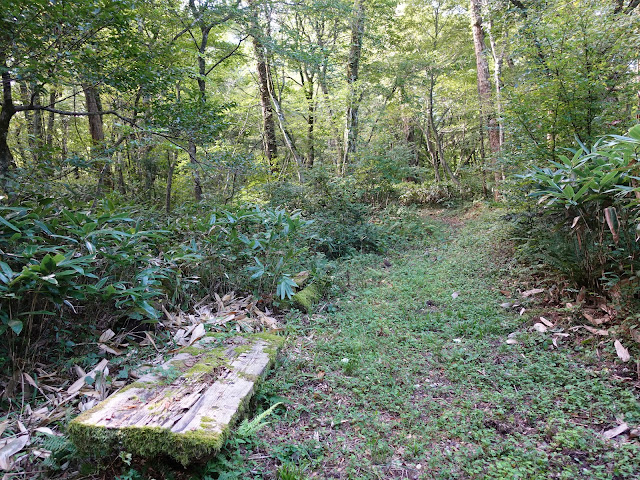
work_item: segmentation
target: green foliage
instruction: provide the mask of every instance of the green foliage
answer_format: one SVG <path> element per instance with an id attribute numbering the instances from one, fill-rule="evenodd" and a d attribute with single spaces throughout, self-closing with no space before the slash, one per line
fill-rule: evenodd
<path id="1" fill-rule="evenodd" d="M 159 313 L 150 303 L 165 296 L 162 281 L 168 278 L 165 264 L 157 260 L 158 240 L 162 240 L 163 232 L 155 230 L 145 230 L 125 213 L 116 213 L 108 207 L 102 214 L 92 214 L 66 206 L 56 206 L 53 199 L 42 197 L 32 202 L 24 202 L 18 207 L 0 207 L 0 249 L 3 253 L 3 259 L 0 263 L 0 301 L 2 322 L 5 332 L 8 326 L 18 336 L 27 324 L 30 332 L 33 323 L 48 317 L 58 316 L 62 311 L 75 312 L 79 306 L 89 301 L 110 303 L 131 318 L 155 321 Z"/>
<path id="2" fill-rule="evenodd" d="M 275 295 L 280 300 L 291 298 L 296 287 L 293 275 L 300 271 L 301 257 L 306 250 L 300 232 L 310 224 L 297 213 L 290 214 L 284 210 L 256 207 L 239 208 L 233 211 L 218 209 L 212 214 L 175 222 L 167 222 L 165 230 L 147 229 L 151 222 L 161 222 L 152 212 L 145 213 L 146 218 L 132 208 L 118 207 L 107 200 L 98 211 L 92 213 L 68 202 L 61 206 L 51 198 L 41 197 L 33 202 L 22 202 L 20 206 L 0 206 L 0 313 L 3 353 L 15 359 L 28 353 L 30 345 L 40 340 L 50 341 L 54 331 L 66 332 L 60 340 L 64 342 L 83 328 L 95 328 L 95 321 L 87 322 L 82 312 L 108 312 L 106 317 L 114 329 L 116 321 L 155 322 L 160 318 L 160 305 L 168 303 L 185 309 L 208 293 L 232 288 L 242 292 L 252 291 L 271 304 Z"/>
<path id="3" fill-rule="evenodd" d="M 50 456 L 43 462 L 43 465 L 48 468 L 54 470 L 60 470 L 63 464 L 73 458 L 77 451 L 72 442 L 65 436 L 58 436 L 46 434 L 45 435 L 41 442 L 41 448 L 42 448 L 51 452 Z"/>
<path id="4" fill-rule="evenodd" d="M 399 202 L 404 205 L 439 205 L 450 206 L 456 201 L 462 199 L 462 194 L 461 189 L 452 182 L 426 182 L 419 184 L 406 182 L 394 186 L 398 192 Z"/>
<path id="5" fill-rule="evenodd" d="M 303 468 L 290 462 L 284 462 L 278 469 L 275 477 L 279 480 L 306 480 L 307 477 Z"/>
<path id="6" fill-rule="evenodd" d="M 589 149 L 583 146 L 570 157 L 561 155 L 558 161 L 550 161 L 547 167 L 533 167 L 529 173 L 521 177 L 531 190 L 530 197 L 536 200 L 543 210 L 539 226 L 534 221 L 529 234 L 530 240 L 525 244 L 530 256 L 536 256 L 567 274 L 578 283 L 601 288 L 609 288 L 623 280 L 628 287 L 635 288 L 638 282 L 635 274 L 639 265 L 640 248 L 636 242 L 638 223 L 636 171 L 637 156 L 640 151 L 640 125 L 630 129 L 628 136 L 610 136 L 602 139 Z"/>
<path id="7" fill-rule="evenodd" d="M 568 4 L 560 2 L 524 2 L 528 6 L 526 16 L 516 10 L 508 11 L 495 4 L 493 14 L 507 36 L 516 28 L 512 53 L 521 59 L 514 67 L 505 71 L 505 119 L 510 131 L 508 138 L 513 157 L 527 161 L 533 159 L 537 161 L 554 156 L 562 145 L 567 145 L 576 137 L 585 144 L 592 144 L 598 136 L 610 132 L 613 125 L 618 127 L 631 126 L 634 116 L 630 115 L 637 83 L 629 66 L 633 61 L 638 39 L 629 33 L 637 28 L 637 14 L 614 14 L 615 2 L 603 2 L 596 0 L 581 0 L 577 3 Z M 523 19 L 514 26 L 513 17 Z"/>
<path id="8" fill-rule="evenodd" d="M 270 185 L 267 190 L 271 204 L 286 205 L 290 208 L 298 208 L 309 218 L 313 218 L 306 235 L 312 249 L 323 254 L 332 259 L 358 252 L 378 252 L 384 249 L 383 230 L 371 221 L 374 215 L 372 207 L 361 200 L 363 193 L 359 188 L 354 178 L 332 178 L 325 169 L 318 168 L 310 172 L 309 182 L 303 186 L 286 183 Z"/>
<path id="9" fill-rule="evenodd" d="M 245 419 L 239 425 L 236 433 L 238 437 L 237 441 L 246 441 L 257 434 L 257 432 L 269 424 L 264 420 L 268 417 L 282 404 L 282 402 L 278 402 L 251 420 Z"/>
<path id="10" fill-rule="evenodd" d="M 307 228 L 312 223 L 302 218 L 300 212 L 289 213 L 281 208 L 267 208 L 257 206 L 249 208 L 241 208 L 232 212 L 228 210 L 218 210 L 211 215 L 209 223 L 210 227 L 204 240 L 207 261 L 212 263 L 218 261 L 223 268 L 223 275 L 234 275 L 232 282 L 239 289 L 251 287 L 255 293 L 276 294 L 279 299 L 291 298 L 294 290 L 297 286 L 291 277 L 296 273 L 290 269 L 299 263 L 299 259 L 306 249 L 299 244 L 299 239 L 303 229 Z"/>

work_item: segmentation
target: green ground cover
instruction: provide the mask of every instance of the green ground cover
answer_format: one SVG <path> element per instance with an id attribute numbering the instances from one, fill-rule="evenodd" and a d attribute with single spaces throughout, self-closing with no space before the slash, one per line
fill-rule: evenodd
<path id="1" fill-rule="evenodd" d="M 432 234 L 402 251 L 388 252 L 389 268 L 384 265 L 384 257 L 375 255 L 357 256 L 344 263 L 338 276 L 343 287 L 342 296 L 312 316 L 291 315 L 288 324 L 290 338 L 274 376 L 266 382 L 260 397 L 266 405 L 284 399 L 285 403 L 271 418 L 271 423 L 250 440 L 232 443 L 195 478 L 347 478 L 358 479 L 393 478 L 638 478 L 639 444 L 603 440 L 601 432 L 618 424 L 616 418 L 636 425 L 640 420 L 640 409 L 631 389 L 612 377 L 610 370 L 596 357 L 593 345 L 581 345 L 568 340 L 553 347 L 550 336 L 531 330 L 532 320 L 500 308 L 505 296 L 499 291 L 513 282 L 516 269 L 508 247 L 509 227 L 496 212 L 469 216 L 462 223 L 452 217 L 426 218 Z M 518 344 L 506 344 L 507 337 L 513 333 Z"/>

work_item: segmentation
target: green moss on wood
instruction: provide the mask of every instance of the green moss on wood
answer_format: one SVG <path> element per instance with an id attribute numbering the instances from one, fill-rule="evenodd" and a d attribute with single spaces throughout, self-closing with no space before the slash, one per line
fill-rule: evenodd
<path id="1" fill-rule="evenodd" d="M 97 456 L 101 456 L 112 451 L 119 450 L 145 457 L 156 457 L 162 455 L 168 455 L 185 466 L 197 459 L 209 456 L 219 451 L 228 436 L 228 427 L 220 433 L 202 429 L 184 433 L 174 433 L 166 429 L 158 427 L 130 427 L 114 429 L 83 424 L 78 418 L 69 425 L 68 433 L 71 440 L 82 453 Z"/>
<path id="2" fill-rule="evenodd" d="M 303 308 L 307 313 L 311 313 L 313 307 L 322 297 L 326 292 L 329 285 L 328 281 L 322 281 L 318 282 L 315 282 L 309 285 L 295 294 L 292 298 L 295 304 Z"/>

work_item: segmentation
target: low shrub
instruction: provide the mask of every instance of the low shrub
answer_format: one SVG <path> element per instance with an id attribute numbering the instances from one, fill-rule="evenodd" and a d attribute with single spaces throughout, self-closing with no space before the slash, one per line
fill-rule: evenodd
<path id="1" fill-rule="evenodd" d="M 441 205 L 448 206 L 457 201 L 462 199 L 462 193 L 460 188 L 451 182 L 425 182 L 419 184 L 407 182 L 395 185 L 395 188 L 399 198 L 399 202 L 403 205 Z"/>
<path id="2" fill-rule="evenodd" d="M 272 184 L 267 191 L 270 204 L 300 209 L 305 217 L 314 220 L 306 230 L 306 239 L 310 249 L 323 254 L 332 259 L 358 252 L 378 252 L 384 249 L 384 233 L 381 227 L 372 222 L 373 207 L 361 201 L 361 194 L 355 178 L 338 178 L 330 176 L 327 171 L 321 168 L 315 168 L 308 176 L 308 183 L 303 186 L 286 183 Z"/>
<path id="3" fill-rule="evenodd" d="M 631 129 L 627 136 L 605 136 L 590 149 L 582 145 L 580 149 L 572 151 L 572 156 L 560 156 L 558 161 L 550 161 L 546 167 L 535 166 L 520 179 L 530 192 L 528 197 L 538 203 L 529 207 L 538 213 L 529 216 L 527 238 L 525 248 L 531 257 L 557 268 L 578 284 L 601 290 L 609 290 L 614 286 L 630 288 L 633 294 L 640 284 L 636 273 L 640 267 L 640 247 L 637 241 L 638 232 L 640 228 L 638 220 L 638 200 L 640 192 L 637 181 L 638 168 L 637 159 L 640 152 L 640 125 Z"/>

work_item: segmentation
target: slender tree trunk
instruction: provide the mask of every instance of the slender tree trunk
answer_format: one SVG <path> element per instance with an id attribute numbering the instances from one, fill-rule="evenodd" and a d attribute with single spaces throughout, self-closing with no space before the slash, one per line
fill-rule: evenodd
<path id="1" fill-rule="evenodd" d="M 500 151 L 500 135 L 498 125 L 493 110 L 493 108 L 488 64 L 485 55 L 485 37 L 482 23 L 481 10 L 481 0 L 470 0 L 471 23 L 474 42 L 477 70 L 477 82 L 482 114 L 486 122 L 488 130 L 490 148 L 492 155 L 492 166 L 495 184 L 494 189 L 494 200 L 500 199 L 499 189 L 500 179 L 500 173 L 497 167 L 497 156 Z"/>
<path id="2" fill-rule="evenodd" d="M 310 168 L 313 166 L 315 157 L 315 140 L 314 135 L 315 125 L 315 121 L 314 76 L 303 69 L 306 67 L 301 67 L 301 80 L 307 105 L 307 138 L 308 148 L 306 160 L 306 166 Z"/>
<path id="3" fill-rule="evenodd" d="M 283 135 L 285 143 L 292 155 L 297 166 L 298 178 L 301 184 L 304 180 L 302 169 L 304 163 L 302 158 L 299 154 L 292 137 L 287 128 L 285 115 L 278 100 L 275 96 L 272 90 L 270 90 L 271 97 L 279 123 L 280 129 Z"/>
<path id="4" fill-rule="evenodd" d="M 172 184 L 174 171 L 175 167 L 176 159 L 170 150 L 167 153 L 168 170 L 167 175 L 167 181 L 165 199 L 165 209 L 167 214 L 169 214 L 171 210 L 171 204 Z"/>
<path id="5" fill-rule="evenodd" d="M 199 165 L 197 161 L 197 148 L 195 142 L 192 140 L 189 141 L 188 149 L 194 182 L 194 197 L 196 202 L 200 202 L 202 198 L 203 189 L 202 188 L 199 170 Z"/>
<path id="6" fill-rule="evenodd" d="M 123 169 L 123 165 L 122 152 L 118 151 L 117 155 L 118 183 L 118 188 L 120 192 L 123 196 L 126 195 L 126 187 L 124 179 Z"/>
<path id="7" fill-rule="evenodd" d="M 270 69 L 268 63 L 269 58 L 261 39 L 264 33 L 259 24 L 259 7 L 255 0 L 249 0 L 249 7 L 253 10 L 250 19 L 250 26 L 252 30 L 252 40 L 254 52 L 256 59 L 258 78 L 258 84 L 261 104 L 263 125 L 263 151 L 269 165 L 271 172 L 275 173 L 276 169 L 275 160 L 277 156 L 277 141 L 273 110 L 270 92 L 272 88 L 272 80 L 270 74 Z"/>
<path id="8" fill-rule="evenodd" d="M 38 163 L 42 152 L 42 147 L 44 143 L 43 120 L 42 110 L 34 110 L 33 115 L 33 121 L 30 132 L 32 155 L 33 159 L 36 164 Z M 33 104 L 36 108 L 41 106 L 41 97 L 39 93 L 32 92 L 33 98 Z"/>
<path id="9" fill-rule="evenodd" d="M 495 98 L 496 110 L 498 118 L 499 134 L 500 148 L 504 143 L 504 131 L 502 101 L 502 71 L 506 50 L 505 46 L 500 53 L 493 35 L 493 22 L 490 20 L 487 24 L 487 31 L 489 38 L 494 65 L 493 77 L 495 93 Z M 485 3 L 488 0 L 484 0 Z"/>
<path id="10" fill-rule="evenodd" d="M 201 37 L 200 42 L 197 46 L 198 50 L 197 60 L 199 76 L 197 80 L 199 92 L 199 99 L 203 106 L 206 102 L 206 64 L 205 55 L 208 44 L 208 38 L 213 25 L 209 25 L 204 21 L 203 17 L 205 13 L 202 8 L 198 9 L 194 0 L 189 0 L 189 5 L 194 19 L 200 27 Z M 199 164 L 197 160 L 197 148 L 194 137 L 189 139 L 188 150 L 194 182 L 194 197 L 197 202 L 201 202 L 203 190 L 199 169 Z"/>
<path id="11" fill-rule="evenodd" d="M 82 86 L 85 97 L 87 112 L 90 114 L 87 116 L 89 129 L 93 144 L 92 151 L 92 156 L 96 159 L 104 153 L 104 139 L 105 141 L 103 119 L 101 114 L 98 113 L 102 111 L 102 106 L 98 88 L 88 84 L 83 84 Z M 113 183 L 111 167 L 109 162 L 98 161 L 97 164 L 99 168 L 99 185 L 98 192 L 101 192 L 101 185 L 110 190 L 113 188 Z"/>
<path id="12" fill-rule="evenodd" d="M 438 155 L 436 150 L 430 137 L 430 129 L 427 124 L 427 129 L 421 126 L 421 131 L 425 141 L 425 146 L 431 160 L 432 165 L 434 169 L 434 177 L 436 182 L 440 183 L 441 179 L 439 170 L 439 166 Z"/>
<path id="13" fill-rule="evenodd" d="M 347 103 L 346 122 L 344 136 L 344 154 L 339 173 L 344 175 L 351 158 L 357 151 L 358 125 L 358 120 L 360 97 L 358 93 L 357 83 L 359 76 L 359 69 L 366 18 L 365 11 L 364 0 L 354 0 L 353 13 L 353 17 L 351 27 L 351 43 L 347 65 L 347 81 L 349 88 Z"/>
<path id="14" fill-rule="evenodd" d="M 326 65 L 324 65 L 319 76 L 319 82 L 323 97 L 329 111 L 329 117 L 330 125 L 333 137 L 329 139 L 328 144 L 329 147 L 334 149 L 336 154 L 335 156 L 336 160 L 336 168 L 339 169 L 343 156 L 343 150 L 341 140 L 341 134 L 339 126 L 335 123 L 335 113 L 329 92 L 326 77 Z"/>
<path id="15" fill-rule="evenodd" d="M 253 42 L 254 52 L 256 57 L 260 98 L 262 111 L 263 127 L 263 151 L 273 174 L 275 171 L 275 160 L 277 156 L 277 139 L 275 129 L 274 115 L 269 91 L 271 80 L 267 63 L 267 58 L 265 54 L 263 45 L 259 40 L 257 36 L 253 36 Z M 253 28 L 258 28 L 257 20 Z"/>
<path id="16" fill-rule="evenodd" d="M 0 111 L 0 188 L 7 191 L 7 175 L 14 164 L 14 160 L 8 144 L 8 136 L 11 120 L 16 112 L 12 97 L 12 87 L 10 74 L 6 66 L 6 59 L 3 52 L 0 51 L 0 65 L 3 67 L 1 76 L 2 80 L 2 108 Z"/>
<path id="17" fill-rule="evenodd" d="M 61 159 L 64 161 L 68 156 L 68 146 L 69 124 L 69 117 L 63 116 L 61 119 L 62 128 L 61 147 Z"/>
<path id="18" fill-rule="evenodd" d="M 53 132 L 55 125 L 55 116 L 54 112 L 48 112 L 48 117 L 46 133 L 46 144 L 50 149 L 53 145 Z M 52 87 L 51 91 L 49 95 L 49 105 L 54 105 L 56 101 L 57 95 L 56 89 Z"/>

